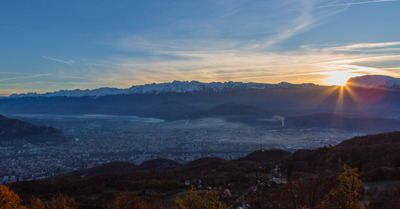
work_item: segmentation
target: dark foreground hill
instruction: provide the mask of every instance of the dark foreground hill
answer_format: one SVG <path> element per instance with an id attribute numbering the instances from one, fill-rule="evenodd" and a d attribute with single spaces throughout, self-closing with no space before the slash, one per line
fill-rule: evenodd
<path id="1" fill-rule="evenodd" d="M 162 170 L 176 167 L 181 165 L 181 164 L 175 161 L 167 159 L 155 159 L 153 160 L 145 161 L 138 166 L 138 169 L 143 170 Z"/>
<path id="2" fill-rule="evenodd" d="M 261 208 L 268 203 L 273 208 L 278 205 L 283 205 L 287 208 L 296 208 L 295 204 L 306 205 L 310 208 L 321 202 L 328 192 L 338 184 L 337 176 L 342 172 L 345 164 L 358 169 L 364 182 L 383 180 L 390 182 L 391 187 L 386 186 L 378 190 L 369 190 L 365 196 L 371 204 L 371 208 L 392 208 L 400 199 L 400 195 L 397 190 L 391 190 L 400 175 L 400 132 L 393 132 L 352 138 L 332 147 L 325 147 L 313 150 L 298 150 L 292 154 L 279 150 L 256 151 L 241 159 L 228 161 L 218 158 L 203 158 L 181 165 L 168 160 L 155 160 L 142 163 L 141 168 L 128 163 L 113 163 L 100 166 L 83 172 L 94 171 L 92 177 L 66 177 L 14 183 L 10 187 L 21 196 L 23 200 L 28 200 L 32 195 L 44 200 L 48 200 L 55 194 L 64 194 L 74 198 L 81 208 L 105 208 L 109 203 L 114 201 L 123 192 L 129 192 L 133 198 L 147 198 L 164 201 L 171 208 L 176 197 L 181 197 L 188 194 L 188 190 L 193 186 L 200 190 L 212 187 L 221 191 L 221 200 L 229 206 L 236 206 L 246 203 L 255 206 L 252 208 Z M 272 171 L 277 163 L 281 169 L 281 173 L 276 169 Z M 295 201 L 288 196 L 295 195 Z"/>
<path id="3" fill-rule="evenodd" d="M 281 163 L 283 168 L 289 173 L 296 171 L 312 171 L 328 169 L 336 170 L 341 168 L 345 164 L 359 169 L 362 178 L 368 181 L 375 180 L 400 179 L 400 132 L 391 132 L 374 135 L 370 135 L 359 137 L 344 141 L 336 146 L 330 147 L 325 147 L 313 150 L 299 150 L 295 152 Z"/>
<path id="4" fill-rule="evenodd" d="M 0 114 L 0 143 L 23 143 L 24 141 L 33 143 L 40 142 L 61 142 L 65 141 L 65 137 L 61 131 L 55 128 L 47 126 L 39 126 L 28 123 L 20 120 L 14 119 L 10 119 Z"/>
<path id="5" fill-rule="evenodd" d="M 249 154 L 243 158 L 239 159 L 240 160 L 250 161 L 261 162 L 272 162 L 277 163 L 281 160 L 291 155 L 291 153 L 287 151 L 277 149 L 274 149 L 270 150 L 258 150 L 253 152 Z"/>
<path id="6" fill-rule="evenodd" d="M 82 177 L 89 177 L 102 175 L 113 174 L 123 174 L 132 172 L 136 170 L 137 170 L 138 166 L 132 163 L 126 162 L 109 162 L 111 163 L 106 163 L 95 167 L 81 170 L 68 173 L 63 175 L 58 176 L 54 177 L 59 179 L 61 178 Z"/>

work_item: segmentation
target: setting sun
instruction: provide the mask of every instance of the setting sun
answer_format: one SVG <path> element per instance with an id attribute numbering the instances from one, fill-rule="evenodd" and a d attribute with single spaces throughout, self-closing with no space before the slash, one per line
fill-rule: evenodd
<path id="1" fill-rule="evenodd" d="M 346 84 L 346 83 L 349 78 L 354 76 L 355 75 L 351 75 L 349 72 L 343 71 L 337 71 L 333 72 L 330 72 L 328 73 L 328 77 L 324 80 L 324 84 L 325 83 L 329 85 L 338 85 L 342 86 Z"/>

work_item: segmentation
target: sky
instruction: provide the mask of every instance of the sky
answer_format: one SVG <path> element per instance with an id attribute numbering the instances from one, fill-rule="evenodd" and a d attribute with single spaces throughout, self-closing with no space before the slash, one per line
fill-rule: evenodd
<path id="1" fill-rule="evenodd" d="M 335 85 L 340 79 L 368 74 L 377 74 L 400 77 L 400 0 L 216 0 L 125 0 L 78 0 L 65 1 L 57 0 L 2 0 L 0 4 L 0 97 L 16 93 L 37 92 L 41 93 L 66 89 L 92 89 L 102 87 L 127 88 L 134 85 L 169 82 L 176 80 L 185 81 L 197 80 L 202 82 L 231 81 L 271 83 L 287 82 L 296 83 L 314 83 L 324 85 Z"/>

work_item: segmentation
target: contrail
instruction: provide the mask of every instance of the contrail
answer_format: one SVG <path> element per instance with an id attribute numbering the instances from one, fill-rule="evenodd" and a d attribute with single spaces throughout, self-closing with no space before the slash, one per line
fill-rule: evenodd
<path id="1" fill-rule="evenodd" d="M 398 0 L 373 0 L 375 1 L 371 1 L 357 2 L 346 3 L 340 4 L 326 5 L 314 7 L 315 8 L 323 8 L 330 7 L 347 6 L 356 5 L 372 3 L 387 2 L 393 2 Z"/>
<path id="2" fill-rule="evenodd" d="M 54 61 L 62 63 L 69 64 L 73 63 L 73 61 L 66 61 L 62 60 L 49 57 L 46 56 L 42 56 L 43 58 Z"/>
<path id="3" fill-rule="evenodd" d="M 0 82 L 14 80 L 21 79 L 32 78 L 44 76 L 48 76 L 51 74 L 34 74 L 32 75 L 17 77 L 8 78 L 0 79 Z"/>
<path id="4" fill-rule="evenodd" d="M 324 8 L 333 7 L 348 6 L 357 5 L 373 3 L 391 2 L 393 2 L 398 1 L 396 0 L 373 0 L 371 1 L 355 2 L 348 3 L 336 4 L 326 5 L 311 7 L 314 8 Z M 305 8 L 300 8 L 298 9 L 292 9 L 288 11 L 295 11 L 302 10 Z"/>

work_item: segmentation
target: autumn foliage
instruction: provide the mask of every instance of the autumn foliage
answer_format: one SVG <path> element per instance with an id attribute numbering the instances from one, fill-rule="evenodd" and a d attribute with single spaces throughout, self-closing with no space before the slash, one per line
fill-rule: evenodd
<path id="1" fill-rule="evenodd" d="M 343 173 L 340 174 L 338 178 L 338 184 L 333 188 L 329 192 L 324 199 L 321 204 L 321 208 L 349 209 L 360 209 L 365 208 L 361 204 L 360 200 L 361 198 L 361 192 L 362 182 L 359 178 L 359 174 L 357 172 L 358 169 L 356 168 L 353 169 L 346 165 L 345 164 Z"/>
<path id="2" fill-rule="evenodd" d="M 175 204 L 177 209 L 225 209 L 226 207 L 223 203 L 219 201 L 218 191 L 214 189 L 212 190 L 205 190 L 203 196 L 201 196 L 197 190 L 193 188 L 192 189 L 189 195 L 188 195 L 182 199 L 178 197 Z"/>
<path id="3" fill-rule="evenodd" d="M 22 205 L 21 206 L 21 201 L 20 197 L 11 190 L 6 186 L 2 185 L 0 185 L 0 208 L 3 209 L 25 209 L 26 207 Z"/>

